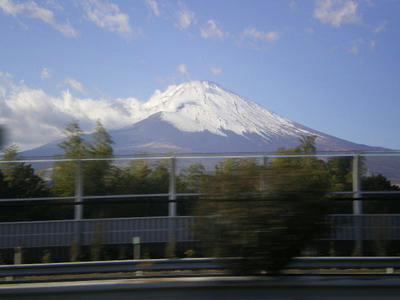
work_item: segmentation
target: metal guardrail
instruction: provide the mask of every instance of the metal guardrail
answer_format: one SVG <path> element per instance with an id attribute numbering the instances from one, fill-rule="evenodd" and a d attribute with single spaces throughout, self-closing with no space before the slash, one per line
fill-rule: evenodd
<path id="1" fill-rule="evenodd" d="M 134 157 L 119 156 L 100 158 L 94 158 L 86 157 L 78 159 L 60 158 L 37 158 L 8 161 L 0 161 L 0 164 L 23 162 L 30 163 L 47 163 L 76 161 L 75 194 L 68 197 L 22 198 L 18 199 L 0 199 L 0 203 L 28 201 L 50 201 L 59 204 L 59 200 L 74 200 L 68 203 L 75 205 L 74 214 L 74 220 L 68 220 L 33 222 L 0 223 L 0 248 L 29 247 L 47 247 L 68 246 L 78 236 L 83 245 L 88 245 L 93 242 L 94 236 L 104 244 L 129 243 L 133 236 L 140 236 L 143 242 L 169 242 L 172 248 L 176 242 L 195 240 L 189 228 L 194 221 L 190 217 L 177 217 L 177 205 L 182 197 L 205 195 L 200 193 L 185 194 L 177 192 L 177 160 L 216 159 L 237 159 L 248 158 L 260 160 L 260 164 L 265 165 L 268 158 L 321 157 L 319 158 L 336 157 L 350 157 L 353 161 L 352 171 L 353 175 L 353 186 L 352 191 L 338 192 L 342 194 L 349 194 L 353 199 L 353 216 L 328 217 L 328 222 L 331 226 L 330 235 L 325 239 L 336 240 L 356 240 L 358 244 L 357 248 L 361 248 L 363 240 L 373 240 L 377 237 L 385 240 L 400 239 L 400 215 L 387 216 L 385 221 L 375 222 L 379 217 L 362 215 L 362 194 L 400 194 L 400 192 L 370 191 L 361 191 L 361 176 L 360 157 L 400 157 L 400 151 L 386 151 L 364 152 L 321 152 L 314 154 L 242 153 L 202 154 L 147 155 L 133 156 Z M 82 162 L 97 160 L 123 161 L 142 160 L 162 160 L 168 162 L 169 174 L 169 190 L 162 194 L 103 195 L 97 196 L 85 195 L 83 188 L 83 179 Z M 85 200 L 92 199 L 127 198 L 132 199 L 145 197 L 163 197 L 168 205 L 168 216 L 157 218 L 122 218 L 116 219 L 88 220 L 82 218 Z"/>
<path id="2" fill-rule="evenodd" d="M 229 263 L 233 263 L 239 259 L 207 258 L 187 258 L 185 259 L 160 259 L 136 260 L 89 262 L 59 263 L 45 264 L 5 265 L 0 266 L 0 277 L 15 276 L 32 276 L 55 275 L 80 274 L 132 272 L 139 271 L 176 271 L 193 270 L 197 271 L 202 270 L 223 270 L 228 269 Z M 285 269 L 326 269 L 330 268 L 345 269 L 356 269 L 367 268 L 371 269 L 400 268 L 400 257 L 296 257 Z"/>
<path id="3" fill-rule="evenodd" d="M 172 231 L 176 242 L 188 242 L 197 241 L 192 229 L 198 217 L 188 216 L 177 216 L 175 217 L 151 217 L 129 218 L 88 219 L 76 220 L 39 221 L 27 222 L 6 222 L 0 223 L 0 249 L 8 249 L 18 247 L 26 248 L 45 247 L 69 247 L 73 241 L 77 239 L 77 227 L 79 227 L 78 237 L 82 245 L 90 245 L 94 243 L 99 243 L 103 245 L 131 244 L 132 237 L 140 237 L 141 244 L 152 243 L 168 243 Z M 337 214 L 326 217 L 330 228 L 322 240 L 349 241 L 354 240 L 358 237 L 364 240 L 376 241 L 381 240 L 400 240 L 400 214 L 367 214 L 363 215 Z"/>
<path id="4" fill-rule="evenodd" d="M 160 259 L 138 260 L 111 261 L 93 262 L 56 263 L 48 264 L 4 265 L 0 267 L 0 277 L 13 276 L 55 275 L 74 274 L 104 273 L 123 272 L 146 271 L 164 271 L 187 270 L 222 269 L 226 267 L 222 264 L 222 261 L 214 258 L 198 258 L 196 259 Z"/>
<path id="5" fill-rule="evenodd" d="M 93 219 L 71 220 L 43 221 L 23 222 L 8 222 L 0 223 L 0 249 L 20 247 L 26 248 L 41 247 L 63 247 L 70 246 L 73 241 L 79 240 L 82 245 L 90 245 L 96 242 L 104 245 L 127 244 L 131 244 L 132 237 L 140 237 L 141 243 L 164 243 L 169 241 L 171 230 L 173 231 L 176 242 L 188 242 L 196 240 L 191 229 L 194 224 L 196 217 L 188 216 L 178 216 L 176 217 L 150 217 L 128 218 Z M 76 232 L 78 226 L 80 232 Z"/>

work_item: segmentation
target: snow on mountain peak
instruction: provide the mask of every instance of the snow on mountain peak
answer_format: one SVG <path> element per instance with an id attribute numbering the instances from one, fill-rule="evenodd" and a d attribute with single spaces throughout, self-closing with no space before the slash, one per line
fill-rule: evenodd
<path id="1" fill-rule="evenodd" d="M 160 113 L 161 118 L 183 131 L 192 132 L 208 131 L 215 134 L 226 136 L 226 131 L 231 131 L 242 136 L 246 133 L 255 133 L 260 135 L 267 139 L 274 135 L 288 135 L 315 134 L 299 128 L 292 122 L 276 114 L 271 112 L 257 104 L 247 100 L 235 94 L 222 89 L 218 84 L 208 81 L 195 81 L 169 86 L 164 92 L 156 91 L 148 102 L 142 104 L 140 108 L 140 113 L 135 115 L 140 119 L 144 119 L 153 114 Z"/>

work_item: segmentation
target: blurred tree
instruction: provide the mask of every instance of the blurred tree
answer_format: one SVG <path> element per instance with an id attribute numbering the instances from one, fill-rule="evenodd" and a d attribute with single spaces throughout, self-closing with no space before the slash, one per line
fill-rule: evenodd
<path id="1" fill-rule="evenodd" d="M 297 255 L 315 238 L 320 234 L 323 228 L 322 224 L 328 207 L 327 193 L 330 187 L 329 175 L 325 163 L 315 158 L 291 157 L 287 158 L 277 158 L 271 161 L 268 166 L 264 167 L 257 166 L 254 161 L 248 160 L 237 161 L 230 160 L 218 165 L 214 176 L 209 176 L 205 186 L 209 192 L 223 192 L 227 194 L 216 199 L 203 199 L 197 212 L 204 216 L 215 216 L 202 219 L 197 229 L 212 255 L 232 257 L 243 257 L 241 263 L 233 266 L 233 270 L 248 273 L 266 270 L 272 273 L 277 272 L 289 262 L 291 258 Z M 303 139 L 300 146 L 289 150 L 281 149 L 281 154 L 288 155 L 298 153 L 311 154 L 315 152 L 314 139 Z M 252 194 L 246 195 L 242 192 L 254 192 L 258 190 L 260 177 L 265 180 L 266 192 L 260 195 Z"/>
<path id="2" fill-rule="evenodd" d="M 4 127 L 0 125 L 0 149 L 1 151 L 5 142 L 5 131 Z"/>
<path id="3" fill-rule="evenodd" d="M 400 205 L 399 200 L 400 194 L 364 194 L 363 197 L 366 201 L 363 201 L 363 209 L 365 213 L 400 213 Z M 361 187 L 362 191 L 400 191 L 400 187 L 391 183 L 391 181 L 381 174 L 362 177 Z"/>
<path id="4" fill-rule="evenodd" d="M 30 164 L 19 162 L 18 151 L 18 147 L 15 145 L 11 145 L 4 150 L 3 161 L 15 161 L 1 164 L 1 173 L 0 186 L 1 197 L 14 198 L 24 198 L 47 197 L 50 195 L 49 190 L 44 181 L 41 177 L 35 174 L 35 171 Z M 36 203 L 31 201 L 26 201 L 23 206 L 19 207 L 10 206 L 6 204 L 1 210 L 1 221 L 33 220 L 42 217 L 44 218 L 49 217 L 49 211 L 45 211 L 40 207 L 32 204 Z"/>
<path id="5" fill-rule="evenodd" d="M 8 183 L 5 179 L 3 173 L 0 168 L 0 198 L 9 198 L 9 190 Z"/>
<path id="6" fill-rule="evenodd" d="M 84 162 L 84 193 L 87 195 L 103 195 L 107 193 L 105 179 L 111 168 L 112 164 L 113 150 L 112 146 L 113 142 L 110 136 L 105 129 L 99 119 L 96 124 L 95 131 L 91 135 L 91 142 L 88 146 L 88 155 L 93 158 L 98 158 L 103 160 L 96 160 Z"/>
<path id="7" fill-rule="evenodd" d="M 53 188 L 53 193 L 58 196 L 73 196 L 75 193 L 75 189 L 77 170 L 79 162 L 75 161 L 65 161 L 61 162 L 57 162 L 52 174 Z M 64 157 L 68 159 L 76 159 L 88 157 L 90 153 L 90 147 L 88 142 L 84 140 L 82 131 L 77 121 L 74 121 L 67 125 L 64 133 L 67 139 L 57 145 L 64 150 Z"/>
<path id="8" fill-rule="evenodd" d="M 90 137 L 90 141 L 85 140 L 83 136 L 83 132 L 80 127 L 78 122 L 74 121 L 68 125 L 65 131 L 66 140 L 57 145 L 64 150 L 64 157 L 68 159 L 92 158 L 96 158 L 100 159 L 80 162 L 76 161 L 58 162 L 53 172 L 53 190 L 56 195 L 61 196 L 72 196 L 75 192 L 76 177 L 79 164 L 82 171 L 83 187 L 83 191 L 85 195 L 102 195 L 106 193 L 106 189 L 105 178 L 107 174 L 111 169 L 112 161 L 107 159 L 112 158 L 113 154 L 112 142 L 113 142 L 100 121 L 97 121 L 95 130 Z"/>
<path id="9" fill-rule="evenodd" d="M 49 195 L 49 191 L 44 182 L 42 178 L 35 174 L 34 170 L 31 165 L 20 162 L 11 162 L 0 165 L 4 175 L 4 179 L 7 183 L 8 188 L 10 197 L 15 198 L 24 198 L 41 197 L 45 197 Z M 5 149 L 2 161 L 16 161 L 19 159 L 18 154 L 18 147 L 15 145 L 11 145 Z"/>
<path id="10" fill-rule="evenodd" d="M 203 165 L 201 164 L 195 164 L 191 165 L 187 168 L 180 171 L 178 178 L 177 185 L 177 190 L 183 193 L 196 193 L 200 192 L 201 181 L 203 176 L 205 175 L 205 169 Z"/>
<path id="11" fill-rule="evenodd" d="M 129 163 L 127 167 L 119 167 L 113 166 L 106 177 L 106 186 L 108 195 L 145 194 L 151 194 L 168 193 L 169 175 L 167 166 L 163 163 L 157 163 L 153 164 L 148 161 L 142 160 L 136 160 Z M 103 208 L 104 216 L 113 217 L 151 216 L 166 216 L 168 203 L 166 198 L 154 197 L 148 197 L 135 198 L 127 202 L 129 200 L 121 200 L 125 203 L 121 205 L 105 206 Z"/>

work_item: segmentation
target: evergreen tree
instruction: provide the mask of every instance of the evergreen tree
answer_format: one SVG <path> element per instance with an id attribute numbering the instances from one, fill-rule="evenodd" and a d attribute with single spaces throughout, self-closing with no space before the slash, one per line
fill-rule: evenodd
<path id="1" fill-rule="evenodd" d="M 56 167 L 53 173 L 53 190 L 56 195 L 61 196 L 73 196 L 75 193 L 77 176 L 79 171 L 81 174 L 81 179 L 83 183 L 83 195 L 93 196 L 98 195 L 104 195 L 108 193 L 106 179 L 112 168 L 112 163 L 111 159 L 113 155 L 112 140 L 100 121 L 97 121 L 95 129 L 88 141 L 84 139 L 83 134 L 78 122 L 74 121 L 68 125 L 65 131 L 66 140 L 57 145 L 64 150 L 64 158 L 79 159 L 75 161 L 60 162 L 56 163 Z M 85 217 L 92 216 L 98 217 L 102 215 L 101 210 L 96 209 L 96 206 L 91 205 L 84 210 Z M 78 161 L 82 158 L 89 158 L 94 160 Z"/>
<path id="2" fill-rule="evenodd" d="M 179 192 L 186 193 L 199 193 L 200 191 L 202 177 L 205 175 L 205 169 L 203 165 L 201 164 L 192 164 L 194 165 L 190 165 L 187 169 L 182 170 L 177 178 L 177 189 Z"/>
<path id="3" fill-rule="evenodd" d="M 42 178 L 35 174 L 35 172 L 31 165 L 20 162 L 11 162 L 9 163 L 5 163 L 1 165 L 4 176 L 4 181 L 6 181 L 10 197 L 15 198 L 21 198 L 44 197 L 48 196 L 49 192 Z M 5 149 L 2 161 L 15 161 L 19 159 L 18 154 L 18 148 L 16 145 L 12 145 Z"/>
<path id="4" fill-rule="evenodd" d="M 57 162 L 52 174 L 53 186 L 53 191 L 56 196 L 73 196 L 75 192 L 75 188 L 77 171 L 80 166 L 78 161 L 66 161 L 64 162 Z M 66 140 L 57 145 L 64 150 L 64 157 L 68 159 L 77 159 L 87 157 L 89 154 L 89 143 L 83 139 L 83 133 L 77 121 L 72 121 L 66 128 L 64 132 Z"/>
<path id="5" fill-rule="evenodd" d="M 1 197 L 5 198 L 24 198 L 49 197 L 49 190 L 44 181 L 40 176 L 36 175 L 34 170 L 31 165 L 22 162 L 18 162 L 18 146 L 12 145 L 4 150 L 3 161 L 15 161 L 1 164 L 0 189 Z M 43 211 L 42 208 L 35 205 L 38 202 L 26 201 L 19 207 L 10 207 L 6 204 L 1 210 L 1 221 L 8 221 L 44 219 L 49 217 L 48 211 Z"/>
<path id="6" fill-rule="evenodd" d="M 3 173 L 0 168 L 0 199 L 3 198 L 9 198 L 9 190 L 8 183 L 5 179 Z"/>
<path id="7" fill-rule="evenodd" d="M 112 146 L 113 142 L 110 136 L 105 129 L 99 119 L 96 124 L 95 131 L 91 135 L 91 142 L 88 146 L 88 154 L 93 158 L 97 158 L 101 160 L 88 161 L 83 163 L 84 167 L 84 193 L 87 195 L 103 195 L 107 193 L 105 179 L 112 165 L 112 160 L 103 160 L 106 159 L 111 159 L 113 155 L 113 150 Z"/>

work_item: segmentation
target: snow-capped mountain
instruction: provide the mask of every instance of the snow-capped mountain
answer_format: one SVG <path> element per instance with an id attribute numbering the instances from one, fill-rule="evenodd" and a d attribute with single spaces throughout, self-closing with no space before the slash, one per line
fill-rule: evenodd
<path id="1" fill-rule="evenodd" d="M 150 101 L 143 105 L 148 110 L 150 114 L 160 113 L 160 119 L 166 121 L 182 131 L 189 132 L 198 132 L 207 131 L 213 134 L 222 136 L 226 136 L 226 131 L 230 131 L 236 134 L 241 135 L 252 133 L 259 135 L 267 140 L 276 135 L 290 135 L 307 134 L 307 131 L 299 128 L 292 122 L 277 115 L 260 106 L 224 89 L 220 88 L 217 84 L 206 81 L 184 83 L 177 86 L 170 86 L 165 92 L 154 95 Z"/>
<path id="2" fill-rule="evenodd" d="M 318 151 L 377 151 L 386 149 L 357 144 L 331 136 L 289 120 L 274 113 L 257 104 L 224 89 L 214 83 L 206 81 L 196 81 L 168 87 L 164 92 L 157 91 L 148 102 L 143 103 L 133 99 L 127 99 L 119 110 L 122 119 L 129 117 L 132 121 L 131 125 L 109 131 L 114 143 L 114 153 L 118 155 L 125 155 L 139 153 L 169 153 L 173 152 L 188 153 L 249 152 L 275 152 L 279 147 L 292 148 L 299 144 L 299 138 L 303 135 L 315 135 Z M 394 158 L 368 158 L 368 168 L 373 173 L 382 173 L 399 182 L 398 172 L 399 160 Z M 58 140 L 35 149 L 23 152 L 23 156 L 49 156 L 63 153 L 57 145 L 62 139 Z"/>
<path id="3" fill-rule="evenodd" d="M 380 149 L 353 143 L 325 134 L 282 117 L 257 104 L 224 89 L 212 82 L 206 81 L 195 81 L 169 87 L 163 92 L 157 91 L 148 102 L 142 103 L 133 100 L 125 104 L 126 110 L 131 115 L 132 124 L 123 128 L 109 131 L 115 143 L 114 150 L 116 154 L 130 154 L 139 152 L 271 152 L 280 147 L 290 148 L 298 145 L 298 139 L 303 135 L 317 135 L 317 146 L 319 150 L 329 150 L 333 151 L 348 150 L 376 150 Z M 57 141 L 23 153 L 27 155 L 52 155 L 58 152 Z"/>

